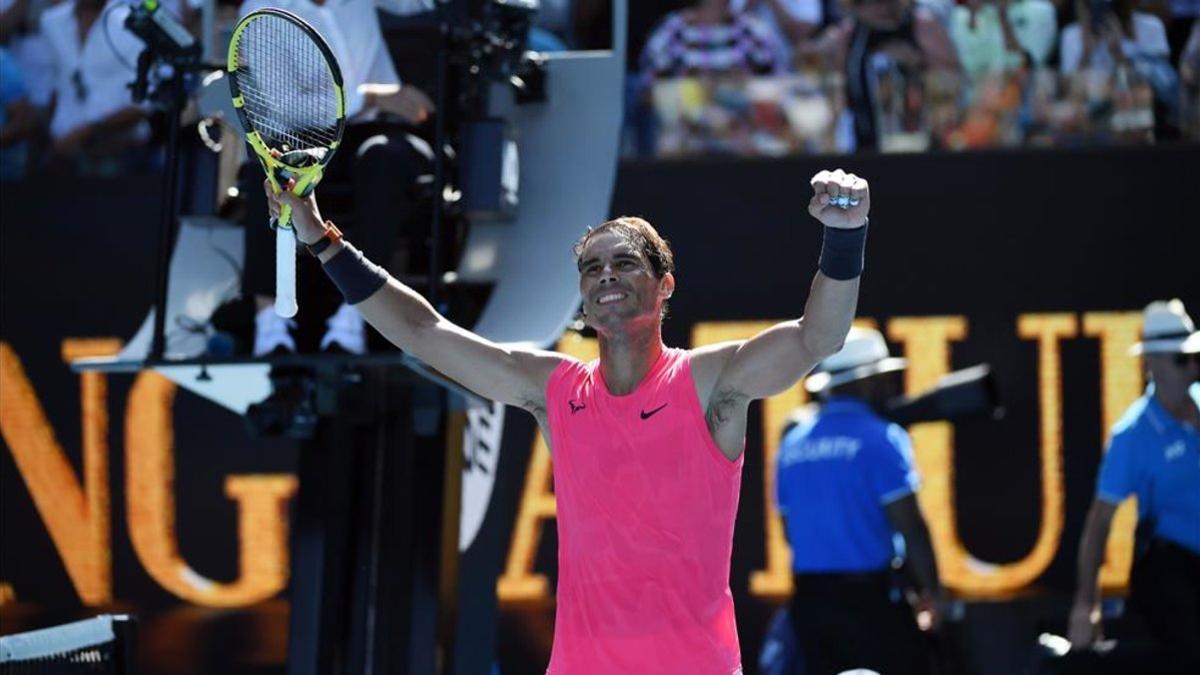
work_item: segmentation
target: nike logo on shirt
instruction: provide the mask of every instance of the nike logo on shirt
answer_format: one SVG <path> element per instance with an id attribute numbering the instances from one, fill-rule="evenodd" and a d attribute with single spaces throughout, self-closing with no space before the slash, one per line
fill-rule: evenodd
<path id="1" fill-rule="evenodd" d="M 642 420 L 646 420 L 667 406 L 669 404 L 664 404 L 648 412 L 643 409 L 640 413 Z"/>

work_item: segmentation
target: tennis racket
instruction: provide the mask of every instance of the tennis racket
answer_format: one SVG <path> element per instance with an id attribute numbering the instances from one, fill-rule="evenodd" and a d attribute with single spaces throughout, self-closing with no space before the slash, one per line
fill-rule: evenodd
<path id="1" fill-rule="evenodd" d="M 345 125 L 345 100 L 341 70 L 329 46 L 314 28 L 294 14 L 270 7 L 250 13 L 237 23 L 230 42 L 227 67 L 233 104 L 244 129 L 247 142 L 259 160 L 275 193 L 287 188 L 298 197 L 305 197 L 314 189 L 340 143 Z M 278 219 L 271 223 L 276 232 L 276 313 L 284 317 L 295 316 L 297 309 L 295 286 L 296 243 L 289 205 L 283 204 Z"/>

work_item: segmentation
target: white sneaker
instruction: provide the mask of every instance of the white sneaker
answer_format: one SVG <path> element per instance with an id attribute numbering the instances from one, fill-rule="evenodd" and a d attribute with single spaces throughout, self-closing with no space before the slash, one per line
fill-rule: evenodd
<path id="1" fill-rule="evenodd" d="M 328 330 L 320 342 L 320 350 L 326 350 L 332 346 L 336 346 L 348 353 L 359 355 L 364 354 L 366 350 L 365 342 L 366 338 L 364 321 L 359 311 L 344 302 L 338 309 L 327 321 Z"/>
<path id="2" fill-rule="evenodd" d="M 268 307 L 258 312 L 255 319 L 255 334 L 253 354 L 256 358 L 278 351 L 296 352 L 296 345 L 290 331 L 296 327 L 295 321 L 281 317 L 275 312 L 273 307 Z"/>

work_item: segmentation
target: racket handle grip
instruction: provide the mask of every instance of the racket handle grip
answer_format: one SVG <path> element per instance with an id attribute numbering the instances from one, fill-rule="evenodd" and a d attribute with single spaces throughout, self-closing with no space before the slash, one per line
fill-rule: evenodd
<path id="1" fill-rule="evenodd" d="M 298 308 L 296 297 L 296 283 L 295 279 L 296 263 L 296 247 L 293 229 L 282 227 L 276 227 L 276 286 L 275 311 L 280 317 L 289 318 L 297 314 Z"/>

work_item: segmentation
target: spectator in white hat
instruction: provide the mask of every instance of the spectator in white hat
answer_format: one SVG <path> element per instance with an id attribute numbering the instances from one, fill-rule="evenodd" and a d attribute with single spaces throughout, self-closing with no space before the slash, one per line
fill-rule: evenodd
<path id="1" fill-rule="evenodd" d="M 1200 443 L 1200 335 L 1179 299 L 1153 302 L 1145 308 L 1142 341 L 1132 348 L 1131 354 L 1143 356 L 1149 382 L 1144 395 L 1135 402 L 1115 426 L 1099 472 L 1097 491 L 1086 521 L 1079 549 L 1077 591 L 1070 616 L 1069 637 L 1075 647 L 1087 647 L 1100 637 L 1098 574 L 1115 509 L 1129 496 L 1137 495 L 1139 526 L 1128 606 L 1142 619 L 1170 662 L 1179 666 L 1178 672 L 1196 672 L 1200 665 Z"/>
<path id="2" fill-rule="evenodd" d="M 947 598 L 940 583 L 928 530 L 915 496 L 920 484 L 907 431 L 879 415 L 888 401 L 900 393 L 898 375 L 906 366 L 905 360 L 891 357 L 880 332 L 852 327 L 841 351 L 822 362 L 805 383 L 807 389 L 823 399 L 816 416 L 793 427 L 783 438 L 777 460 L 777 500 L 793 555 L 794 595 L 789 610 L 807 674 L 830 675 L 852 668 L 870 667 L 887 674 L 926 673 L 928 666 L 913 611 L 904 600 L 892 600 L 890 570 L 895 557 L 894 534 L 904 536 L 904 556 L 920 591 L 919 616 L 932 627 L 938 623 Z"/>

